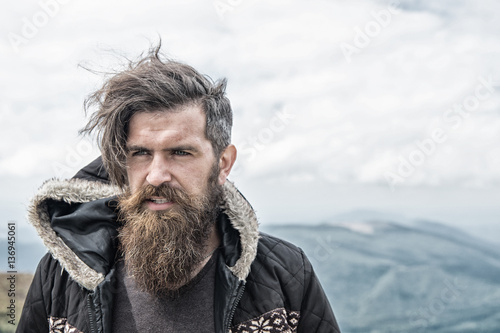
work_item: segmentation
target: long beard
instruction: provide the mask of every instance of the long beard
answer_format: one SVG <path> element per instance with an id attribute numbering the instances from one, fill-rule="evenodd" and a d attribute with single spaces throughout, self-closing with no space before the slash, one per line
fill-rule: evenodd
<path id="1" fill-rule="evenodd" d="M 120 217 L 124 220 L 124 225 L 119 231 L 119 238 L 125 262 L 127 273 L 132 276 L 136 285 L 139 289 L 156 296 L 172 296 L 182 286 L 191 280 L 194 271 L 204 258 L 208 239 L 214 227 L 223 188 L 210 178 L 206 194 L 195 197 L 188 195 L 184 190 L 173 188 L 164 184 L 158 187 L 147 185 L 133 194 L 127 193 L 119 198 L 119 205 Z M 175 204 L 167 211 L 151 211 L 144 206 L 149 197 L 163 197 Z"/>

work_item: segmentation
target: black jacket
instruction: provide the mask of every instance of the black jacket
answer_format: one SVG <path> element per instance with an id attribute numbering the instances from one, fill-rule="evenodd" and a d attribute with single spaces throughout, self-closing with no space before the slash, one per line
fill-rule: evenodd
<path id="1" fill-rule="evenodd" d="M 40 262 L 28 294 L 17 331 L 23 333 L 38 332 L 111 333 L 112 306 L 116 280 L 115 267 L 118 222 L 115 211 L 115 196 L 118 190 L 109 184 L 99 158 L 78 173 L 73 179 L 65 181 L 53 180 L 44 183 L 33 200 L 29 210 L 29 220 L 35 227 L 49 250 Z M 330 306 L 308 260 L 302 250 L 287 242 L 258 232 L 258 223 L 253 209 L 232 183 L 227 181 L 224 187 L 224 202 L 218 221 L 218 229 L 221 234 L 222 248 L 217 259 L 214 308 L 216 332 L 299 332 L 303 333 L 320 332 L 329 333 L 340 332 Z"/>

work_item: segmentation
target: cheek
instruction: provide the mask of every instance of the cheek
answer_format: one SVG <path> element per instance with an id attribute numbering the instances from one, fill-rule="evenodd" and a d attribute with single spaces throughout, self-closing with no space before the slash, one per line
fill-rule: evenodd
<path id="1" fill-rule="evenodd" d="M 143 185 L 141 179 L 145 178 L 145 175 L 142 175 L 140 171 L 135 168 L 127 167 L 127 179 L 129 187 L 132 193 L 133 193 L 139 188 Z"/>
<path id="2" fill-rule="evenodd" d="M 201 168 L 196 168 L 198 169 L 183 170 L 182 174 L 177 174 L 176 180 L 179 184 L 185 190 L 190 194 L 197 195 L 204 194 L 206 190 L 208 185 L 208 181 L 210 174 L 205 169 Z"/>

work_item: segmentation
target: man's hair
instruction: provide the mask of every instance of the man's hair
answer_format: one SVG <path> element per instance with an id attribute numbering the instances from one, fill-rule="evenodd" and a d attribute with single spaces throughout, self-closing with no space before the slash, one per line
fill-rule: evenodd
<path id="1" fill-rule="evenodd" d="M 102 88 L 90 95 L 85 101 L 84 105 L 86 114 L 92 106 L 96 106 L 97 110 L 91 114 L 89 121 L 80 133 L 89 134 L 95 130 L 98 135 L 98 140 L 104 164 L 109 174 L 111 182 L 123 188 L 127 187 L 126 160 L 126 146 L 129 123 L 133 115 L 139 112 L 168 111 L 180 106 L 189 105 L 200 106 L 206 116 L 205 136 L 211 142 L 216 158 L 220 157 L 223 150 L 230 144 L 232 123 L 232 112 L 229 100 L 226 96 L 225 90 L 227 81 L 223 79 L 215 82 L 208 77 L 201 74 L 190 66 L 172 60 L 166 59 L 160 54 L 161 44 L 149 50 L 145 56 L 136 61 L 129 61 L 127 69 L 121 72 L 116 73 L 103 84 Z"/>

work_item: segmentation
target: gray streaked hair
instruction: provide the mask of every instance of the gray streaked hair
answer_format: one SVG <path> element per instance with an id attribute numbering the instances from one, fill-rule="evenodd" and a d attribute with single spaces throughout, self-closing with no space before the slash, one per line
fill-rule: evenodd
<path id="1" fill-rule="evenodd" d="M 161 43 L 159 45 L 150 49 L 145 56 L 136 61 L 129 61 L 128 66 L 124 71 L 115 73 L 104 83 L 102 87 L 86 98 L 84 106 L 87 115 L 92 107 L 96 107 L 85 127 L 79 133 L 88 134 L 97 131 L 98 141 L 104 164 L 109 174 L 110 181 L 123 189 L 128 185 L 126 169 L 126 146 L 129 122 L 133 115 L 140 112 L 168 111 L 180 106 L 191 105 L 200 106 L 206 115 L 205 136 L 211 142 L 216 159 L 231 142 L 232 114 L 230 102 L 226 95 L 226 88 L 227 80 L 223 79 L 215 82 L 207 76 L 201 74 L 190 66 L 182 63 L 164 58 L 160 53 Z"/>

